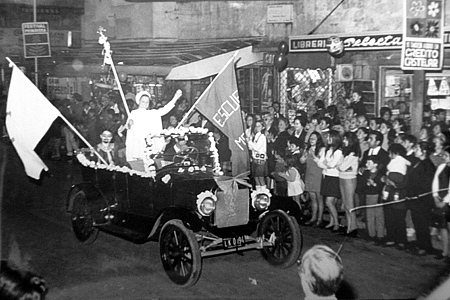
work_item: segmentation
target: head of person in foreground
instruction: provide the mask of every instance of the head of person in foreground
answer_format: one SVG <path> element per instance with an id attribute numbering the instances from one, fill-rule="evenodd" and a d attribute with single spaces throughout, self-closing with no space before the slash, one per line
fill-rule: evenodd
<path id="1" fill-rule="evenodd" d="M 302 285 L 306 298 L 333 297 L 338 290 L 343 279 L 343 267 L 341 259 L 337 253 L 327 246 L 323 245 L 315 245 L 304 254 L 298 269 Z"/>

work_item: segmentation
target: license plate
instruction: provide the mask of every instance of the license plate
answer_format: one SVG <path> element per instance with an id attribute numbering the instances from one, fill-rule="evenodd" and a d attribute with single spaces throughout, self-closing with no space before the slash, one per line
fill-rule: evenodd
<path id="1" fill-rule="evenodd" d="M 243 236 L 237 236 L 239 237 L 228 238 L 224 238 L 223 241 L 223 248 L 226 249 L 236 248 L 241 247 L 245 245 L 245 237 Z"/>

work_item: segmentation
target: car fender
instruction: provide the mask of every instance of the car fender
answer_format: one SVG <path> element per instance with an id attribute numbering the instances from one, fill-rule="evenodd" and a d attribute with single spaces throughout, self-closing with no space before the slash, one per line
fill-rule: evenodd
<path id="1" fill-rule="evenodd" d="M 191 210 L 187 210 L 186 208 L 182 208 L 170 207 L 162 212 L 157 219 L 155 223 L 149 236 L 149 239 L 153 239 L 158 240 L 161 231 L 164 225 L 168 222 L 172 220 L 179 220 L 189 229 L 195 232 L 200 230 L 202 227 L 202 222 L 200 217 L 195 211 Z"/>
<path id="2" fill-rule="evenodd" d="M 293 197 L 279 196 L 273 196 L 271 199 L 271 204 L 269 207 L 269 211 L 278 210 L 276 209 L 281 210 L 288 214 L 290 216 L 294 217 L 300 225 L 301 221 L 300 217 L 302 213 L 298 205 L 292 198 Z"/>
<path id="3" fill-rule="evenodd" d="M 85 194 L 86 198 L 90 201 L 98 200 L 99 199 L 103 197 L 102 193 L 101 192 L 94 184 L 90 183 L 81 183 L 71 186 L 71 187 L 68 193 L 66 207 L 66 211 L 69 212 L 71 211 L 73 206 L 73 202 L 75 198 L 75 196 L 79 191 L 83 191 Z"/>

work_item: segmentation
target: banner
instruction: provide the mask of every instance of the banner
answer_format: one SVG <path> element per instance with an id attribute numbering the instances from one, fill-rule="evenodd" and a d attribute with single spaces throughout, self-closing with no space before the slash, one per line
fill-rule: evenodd
<path id="1" fill-rule="evenodd" d="M 231 157 L 232 167 L 232 175 L 234 176 L 249 171 L 249 158 L 247 144 L 245 137 L 237 85 L 235 69 L 233 61 L 233 56 L 222 70 L 210 84 L 196 102 L 195 107 L 202 114 L 229 139 L 229 147 L 232 153 Z"/>
<path id="2" fill-rule="evenodd" d="M 419 1 L 409 0 L 405 0 L 404 7 L 404 20 L 403 25 L 404 39 L 402 48 L 401 67 L 405 70 L 439 70 L 443 68 L 444 44 L 443 34 L 444 28 L 444 0 L 425 0 Z"/>
<path id="3" fill-rule="evenodd" d="M 13 68 L 7 102 L 6 113 L 6 127 L 10 138 L 18 154 L 24 165 L 27 175 L 38 180 L 43 169 L 47 171 L 48 168 L 34 150 L 38 143 L 46 133 L 56 118 L 60 116 L 60 112 L 56 109 L 30 80 L 25 76 L 21 70 L 14 66 Z"/>

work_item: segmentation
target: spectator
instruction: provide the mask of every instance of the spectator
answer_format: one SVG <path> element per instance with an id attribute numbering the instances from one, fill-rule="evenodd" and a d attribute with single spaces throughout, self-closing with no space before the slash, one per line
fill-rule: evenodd
<path id="1" fill-rule="evenodd" d="M 276 136 L 278 130 L 277 129 L 275 126 L 273 116 L 270 112 L 265 112 L 262 114 L 262 118 L 264 123 L 264 133 L 266 136 L 268 138 Z"/>
<path id="2" fill-rule="evenodd" d="M 279 119 L 278 124 L 278 132 L 273 141 L 273 149 L 274 151 L 278 151 L 280 149 L 286 149 L 288 145 L 288 141 L 290 137 L 289 132 L 288 134 L 287 130 L 289 126 L 288 120 L 283 117 Z"/>
<path id="3" fill-rule="evenodd" d="M 252 136 L 254 129 L 255 122 L 255 118 L 254 115 L 249 114 L 246 116 L 245 123 L 245 132 L 246 138 L 250 139 L 254 138 Z"/>
<path id="4" fill-rule="evenodd" d="M 415 147 L 415 155 L 419 160 L 410 170 L 408 173 L 408 183 L 406 189 L 408 197 L 419 197 L 421 198 L 410 200 L 408 203 L 416 235 L 416 240 L 415 255 L 423 256 L 428 253 L 433 254 L 435 253 L 431 243 L 430 226 L 432 208 L 434 207 L 434 201 L 432 195 L 428 195 L 432 188 L 432 183 L 435 172 L 435 167 L 429 158 L 430 152 L 430 145 L 426 142 L 419 142 Z"/>
<path id="5" fill-rule="evenodd" d="M 300 174 L 296 167 L 296 158 L 292 155 L 287 155 L 284 160 L 285 160 L 286 172 L 279 172 L 277 175 L 287 180 L 287 196 L 292 198 L 298 205 L 302 212 L 302 201 L 301 199 L 304 192 L 304 183 L 300 176 Z"/>
<path id="6" fill-rule="evenodd" d="M 332 127 L 331 119 L 329 117 L 325 117 L 321 119 L 320 126 L 319 125 L 320 132 L 322 136 L 322 140 L 323 140 L 325 145 L 327 145 L 328 141 L 328 137 L 330 132 L 330 128 Z"/>
<path id="7" fill-rule="evenodd" d="M 446 121 L 446 118 L 447 114 L 445 109 L 443 109 L 439 108 L 441 109 L 436 109 L 435 112 L 436 124 L 439 124 L 442 132 L 446 132 L 449 131 L 448 125 Z"/>
<path id="8" fill-rule="evenodd" d="M 331 120 L 331 127 L 335 125 L 340 124 L 340 119 L 339 112 L 336 105 L 330 105 L 326 108 L 326 112 L 325 116 L 329 117 Z"/>
<path id="9" fill-rule="evenodd" d="M 449 251 L 449 243 L 450 217 L 449 205 L 450 201 L 449 183 L 450 167 L 449 169 L 450 161 L 450 148 L 447 147 L 443 150 L 444 154 L 444 158 L 445 162 L 438 166 L 436 170 L 432 184 L 432 188 L 435 207 L 433 211 L 433 225 L 440 229 L 440 233 L 442 242 L 442 253 L 440 253 L 434 258 L 439 259 L 445 259 L 447 263 L 450 262 Z"/>
<path id="10" fill-rule="evenodd" d="M 276 101 L 275 100 L 272 104 L 272 106 L 274 110 L 274 117 L 278 119 L 283 118 L 284 118 L 284 115 L 280 113 L 281 106 L 280 108 L 280 103 Z"/>
<path id="11" fill-rule="evenodd" d="M 387 151 L 389 147 L 389 146 L 393 141 L 393 139 L 391 139 L 389 133 L 391 129 L 391 127 L 390 123 L 384 120 L 381 120 L 380 128 L 379 132 L 383 135 L 383 141 L 381 145 L 382 148 Z"/>
<path id="12" fill-rule="evenodd" d="M 434 151 L 430 154 L 429 158 L 435 167 L 437 167 L 443 163 L 445 162 L 443 149 L 444 149 L 446 145 L 446 141 L 444 135 L 439 135 L 441 136 L 435 136 L 432 141 L 434 143 L 430 146 L 434 146 Z"/>
<path id="13" fill-rule="evenodd" d="M 266 137 L 263 132 L 264 129 L 262 121 L 256 121 L 253 135 L 253 139 L 247 139 L 249 150 L 253 151 L 252 152 L 251 165 L 251 174 L 255 181 L 256 188 L 266 186 L 265 178 L 268 174 L 267 161 L 267 144 Z"/>
<path id="14" fill-rule="evenodd" d="M 359 153 L 360 153 L 359 159 L 361 160 L 362 159 L 362 155 L 365 151 L 369 149 L 369 144 L 367 140 L 368 139 L 369 131 L 368 129 L 364 127 L 359 127 L 357 133 L 356 133 L 359 144 L 360 149 Z"/>
<path id="15" fill-rule="evenodd" d="M 431 138 L 431 135 L 428 127 L 426 126 L 422 126 L 419 132 L 418 137 L 418 141 L 421 142 L 429 142 Z"/>
<path id="16" fill-rule="evenodd" d="M 280 149 L 274 153 L 275 159 L 275 168 L 273 172 L 271 174 L 273 177 L 275 182 L 274 189 L 274 194 L 278 196 L 287 196 L 287 183 L 286 179 L 278 175 L 278 173 L 285 173 L 286 171 L 286 165 L 284 159 L 285 156 L 286 158 L 286 151 L 281 149 Z"/>
<path id="17" fill-rule="evenodd" d="M 329 224 L 325 227 L 331 229 L 334 232 L 338 232 L 340 228 L 336 206 L 337 198 L 341 198 L 341 194 L 339 186 L 339 171 L 337 168 L 338 163 L 343 159 L 343 156 L 341 148 L 342 144 L 342 138 L 338 131 L 331 130 L 329 135 L 327 148 L 324 159 L 320 160 L 318 157 L 316 161 L 323 170 L 323 177 L 321 185 L 321 195 L 325 198 L 325 202 L 330 214 Z"/>
<path id="18" fill-rule="evenodd" d="M 372 117 L 369 122 L 369 129 L 373 131 L 378 131 L 380 130 L 381 120 L 383 119 L 376 117 Z"/>
<path id="19" fill-rule="evenodd" d="M 367 118 L 365 115 L 358 115 L 357 118 L 357 124 L 358 128 L 365 127 L 365 128 L 369 128 L 369 126 Z"/>
<path id="20" fill-rule="evenodd" d="M 317 132 L 312 132 L 308 141 L 307 147 L 300 161 L 306 165 L 305 178 L 305 191 L 307 191 L 311 200 L 312 217 L 305 225 L 314 225 L 320 228 L 323 224 L 323 218 L 324 204 L 322 196 L 320 193 L 322 180 L 322 169 L 319 167 L 317 162 L 324 159 L 325 153 L 325 147 L 320 134 Z"/>
<path id="21" fill-rule="evenodd" d="M 390 122 L 392 117 L 392 112 L 390 108 L 385 106 L 386 107 L 381 107 L 380 112 L 380 117 L 386 121 L 386 122 Z"/>
<path id="22" fill-rule="evenodd" d="M 323 101 L 319 99 L 315 101 L 316 111 L 316 112 L 319 116 L 319 120 L 320 119 L 324 117 L 325 117 L 326 110 L 325 109 L 325 105 Z"/>
<path id="23" fill-rule="evenodd" d="M 339 289 L 343 279 L 343 267 L 341 259 L 338 254 L 328 247 L 324 245 L 315 245 L 304 254 L 298 269 L 302 287 L 305 294 L 305 299 L 337 299 L 335 295 Z"/>
<path id="24" fill-rule="evenodd" d="M 350 100 L 350 105 L 353 109 L 355 114 L 358 115 L 366 115 L 366 109 L 362 99 L 362 95 L 361 92 L 357 91 L 355 91 L 352 93 L 352 97 Z"/>
<path id="25" fill-rule="evenodd" d="M 385 185 L 382 195 L 383 202 L 386 203 L 400 200 L 404 198 L 406 193 L 405 189 L 407 181 L 406 174 L 408 169 L 411 165 L 411 162 L 405 158 L 406 154 L 406 149 L 401 145 L 397 143 L 393 143 L 389 148 L 389 155 L 391 159 L 387 166 Z M 405 249 L 407 240 L 406 231 L 406 207 L 404 202 L 395 204 L 391 204 L 384 206 L 385 223 L 386 233 L 386 246 L 393 246 L 397 245 L 398 248 Z"/>
<path id="26" fill-rule="evenodd" d="M 304 148 L 305 142 L 306 137 L 307 133 L 305 128 L 307 123 L 307 119 L 305 117 L 301 117 L 297 116 L 296 118 L 295 116 L 293 127 L 294 127 L 294 131 L 292 132 L 292 136 L 300 141 L 299 142 L 299 143 L 302 148 Z"/>
<path id="27" fill-rule="evenodd" d="M 364 153 L 360 163 L 360 176 L 358 182 L 357 192 L 365 196 L 366 205 L 373 205 L 379 203 L 379 196 L 383 187 L 380 179 L 386 174 L 386 167 L 390 160 L 388 152 L 381 147 L 383 140 L 383 135 L 377 131 L 371 131 L 369 134 L 369 149 Z M 366 209 L 367 221 L 367 226 L 369 237 L 375 240 L 375 244 L 382 244 L 385 234 L 384 215 L 382 207 L 376 207 Z"/>
<path id="28" fill-rule="evenodd" d="M 43 278 L 32 273 L 14 269 L 7 265 L 6 261 L 2 260 L 0 268 L 0 299 L 5 300 L 30 300 L 35 299 L 40 300 L 44 300 L 48 291 L 46 284 Z"/>
<path id="29" fill-rule="evenodd" d="M 356 218 L 355 214 L 350 211 L 355 206 L 355 202 L 354 198 L 357 184 L 357 179 L 356 177 L 358 169 L 359 155 L 359 144 L 355 133 L 350 132 L 346 132 L 343 137 L 343 160 L 338 164 L 339 176 L 339 183 L 347 221 L 347 228 L 346 235 L 352 237 L 356 237 L 357 233 Z"/>

